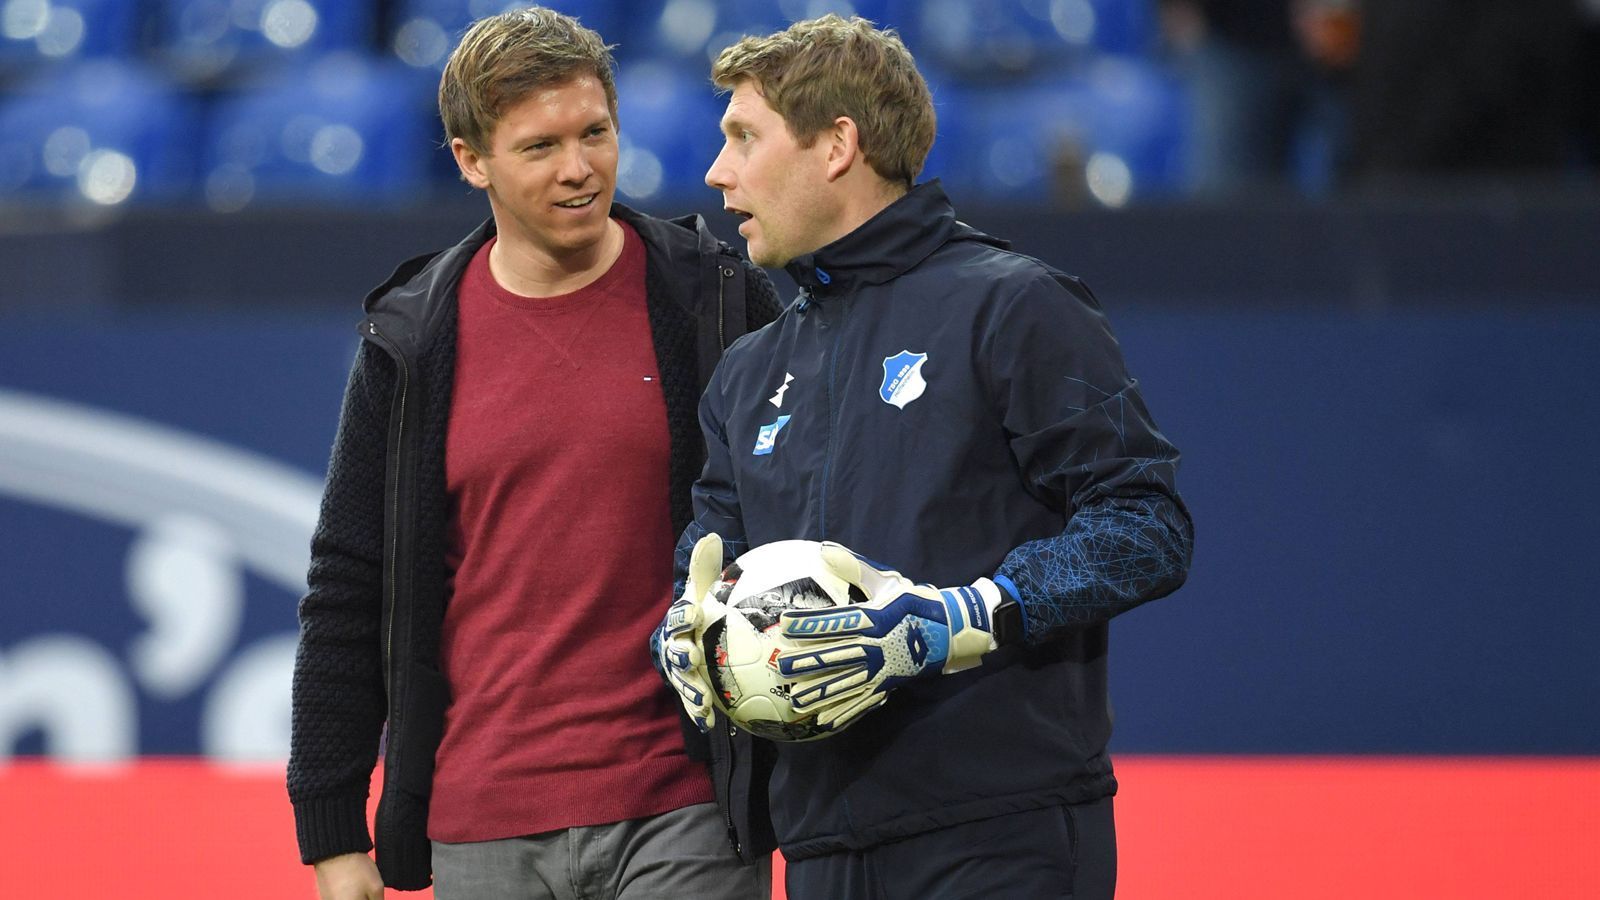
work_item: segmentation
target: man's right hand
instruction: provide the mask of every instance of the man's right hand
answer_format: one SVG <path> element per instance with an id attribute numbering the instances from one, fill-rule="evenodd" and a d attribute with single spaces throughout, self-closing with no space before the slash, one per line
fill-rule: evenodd
<path id="1" fill-rule="evenodd" d="M 347 853 L 318 861 L 314 865 L 319 900 L 384 900 L 384 886 L 374 861 L 366 853 Z"/>
<path id="2" fill-rule="evenodd" d="M 694 546 L 683 596 L 673 603 L 656 632 L 656 642 L 659 648 L 658 666 L 678 695 L 687 714 L 701 732 L 709 732 L 712 713 L 709 681 L 705 671 L 704 654 L 699 645 L 703 599 L 721 573 L 723 561 L 722 541 L 716 533 L 706 533 Z"/>

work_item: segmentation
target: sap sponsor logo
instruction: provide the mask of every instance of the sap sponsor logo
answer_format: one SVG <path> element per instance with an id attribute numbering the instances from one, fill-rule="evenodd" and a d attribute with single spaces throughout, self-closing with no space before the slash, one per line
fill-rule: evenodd
<path id="1" fill-rule="evenodd" d="M 0 388 L 0 497 L 14 502 L 0 505 L 0 532 L 16 526 L 26 534 L 34 516 L 67 512 L 85 521 L 81 542 L 69 551 L 76 568 L 34 580 L 69 592 L 106 582 L 125 584 L 125 597 L 73 598 L 108 613 L 84 623 L 82 630 L 44 632 L 0 644 L 0 762 L 11 755 L 25 735 L 40 737 L 45 755 L 67 763 L 114 763 L 140 755 L 141 718 L 148 712 L 170 722 L 173 710 L 188 705 L 198 712 L 193 744 L 210 758 L 230 762 L 281 762 L 289 750 L 289 687 L 297 638 L 292 629 L 240 646 L 248 591 L 250 574 L 267 583 L 276 603 L 291 604 L 304 592 L 310 534 L 315 524 L 321 492 L 320 480 L 253 453 L 142 419 Z M 117 602 L 130 606 L 139 625 L 121 638 L 104 636 L 127 616 L 114 613 Z M 132 530 L 126 549 L 95 536 L 103 530 L 88 521 Z M 94 570 L 121 565 L 120 576 L 105 577 Z M 12 580 L 30 581 L 22 570 Z"/>
<path id="2" fill-rule="evenodd" d="M 884 377 L 880 389 L 880 397 L 884 402 L 902 409 L 923 395 L 928 385 L 921 372 L 928 359 L 928 354 L 902 351 L 883 360 Z"/>
<path id="3" fill-rule="evenodd" d="M 856 609 L 821 614 L 791 617 L 784 619 L 784 634 L 794 636 L 809 636 L 836 633 L 856 629 L 861 623 L 864 615 Z"/>
<path id="4" fill-rule="evenodd" d="M 791 417 L 787 414 L 779 417 L 772 423 L 761 427 L 757 436 L 752 454 L 758 456 L 773 454 L 779 433 L 788 423 Z"/>

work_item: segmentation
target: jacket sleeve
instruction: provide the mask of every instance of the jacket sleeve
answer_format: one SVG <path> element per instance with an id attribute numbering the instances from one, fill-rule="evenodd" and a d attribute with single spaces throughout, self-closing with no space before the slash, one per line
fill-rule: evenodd
<path id="1" fill-rule="evenodd" d="M 991 393 L 1029 491 L 1065 515 L 1065 529 L 1058 535 L 1026 543 L 1011 550 L 996 571 L 997 580 L 1009 581 L 1022 604 L 1026 641 L 1036 643 L 1065 628 L 1097 623 L 1176 590 L 1186 578 L 1192 550 L 1192 522 L 1175 486 L 1179 452 L 1158 430 L 1123 362 L 1119 348 L 1095 297 L 1082 282 L 1069 276 L 1043 273 L 1016 295 L 1001 301 L 984 346 Z"/>
<path id="2" fill-rule="evenodd" d="M 364 341 L 357 353 L 346 391 L 317 525 L 313 535 L 307 593 L 299 604 L 300 633 L 292 680 L 292 728 L 287 780 L 302 861 L 308 863 L 340 853 L 368 851 L 372 846 L 366 819 L 367 797 L 387 707 L 380 645 L 385 473 L 389 406 L 395 380 L 394 364 L 382 350 Z"/>
<path id="3" fill-rule="evenodd" d="M 674 596 L 681 596 L 686 580 L 694 544 L 707 533 L 714 532 L 722 538 L 725 564 L 748 549 L 738 494 L 734 479 L 732 460 L 725 428 L 726 416 L 723 407 L 725 396 L 723 388 L 728 367 L 719 365 L 699 405 L 699 419 L 706 446 L 707 456 L 701 475 L 691 489 L 692 519 L 677 543 L 674 559 Z"/>

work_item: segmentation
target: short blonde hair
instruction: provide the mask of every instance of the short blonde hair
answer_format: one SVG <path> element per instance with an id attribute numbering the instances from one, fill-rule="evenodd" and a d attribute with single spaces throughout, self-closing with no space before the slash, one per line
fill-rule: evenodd
<path id="1" fill-rule="evenodd" d="M 866 19 L 829 14 L 816 19 L 795 22 L 787 30 L 764 37 L 748 36 L 722 51 L 712 67 L 712 81 L 726 91 L 749 78 L 802 146 L 811 146 L 818 135 L 842 115 L 855 121 L 863 154 L 874 171 L 885 180 L 912 187 L 934 141 L 936 118 L 929 89 L 907 48 L 893 29 L 879 29 Z"/>
<path id="2" fill-rule="evenodd" d="M 489 154 L 492 131 L 504 111 L 537 89 L 593 74 L 603 87 L 614 124 L 618 115 L 613 56 L 598 33 L 581 25 L 577 19 L 544 7 L 532 6 L 484 18 L 473 23 L 450 56 L 441 77 L 438 95 L 439 109 L 447 139 L 460 138 L 477 153 Z"/>

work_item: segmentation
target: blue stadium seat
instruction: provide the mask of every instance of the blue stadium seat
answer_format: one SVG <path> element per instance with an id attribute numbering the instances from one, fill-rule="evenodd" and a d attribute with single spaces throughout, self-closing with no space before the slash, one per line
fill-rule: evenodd
<path id="1" fill-rule="evenodd" d="M 886 13 L 890 24 L 897 26 L 920 61 L 973 80 L 994 81 L 1056 73 L 1105 52 L 1141 55 L 1151 47 L 1155 34 L 1151 0 L 889 0 Z"/>
<path id="2" fill-rule="evenodd" d="M 924 74 L 933 99 L 937 121 L 935 138 L 923 170 L 918 177 L 919 182 L 939 178 L 947 184 L 961 182 L 961 167 L 965 164 L 958 156 L 958 150 L 964 146 L 971 115 L 963 102 L 966 96 L 954 84 L 944 82 L 937 70 L 927 70 Z"/>
<path id="3" fill-rule="evenodd" d="M 199 126 L 197 102 L 148 70 L 122 61 L 105 59 L 84 62 L 52 73 L 0 99 L 0 202 L 89 202 L 110 207 L 123 203 L 187 199 L 195 183 Z"/>
<path id="4" fill-rule="evenodd" d="M 625 202 L 643 201 L 659 195 L 698 198 L 715 203 L 703 178 L 721 145 L 719 123 L 725 101 L 713 93 L 705 74 L 691 75 L 683 68 L 663 62 L 637 61 L 621 68 L 618 76 L 620 135 L 624 149 L 619 170 L 619 188 Z"/>
<path id="5" fill-rule="evenodd" d="M 376 6 L 371 0 L 153 0 L 155 17 L 155 54 L 184 77 L 201 79 L 291 59 L 298 62 L 337 50 L 367 50 L 371 36 Z"/>
<path id="6" fill-rule="evenodd" d="M 409 66 L 440 71 L 460 36 L 473 21 L 511 8 L 528 6 L 527 0 L 398 0 L 395 6 L 393 33 L 386 36 L 389 50 Z M 545 0 L 544 5 L 575 17 L 585 25 L 598 31 L 607 44 L 618 44 L 629 20 L 626 0 Z M 620 55 L 627 49 L 619 46 L 615 52 Z"/>
<path id="7" fill-rule="evenodd" d="M 784 28 L 794 21 L 833 12 L 843 15 L 860 15 L 881 23 L 888 7 L 888 0 L 644 0 L 633 5 L 634 19 L 622 49 L 633 58 L 639 55 L 674 61 L 703 78 L 718 52 L 748 34 L 767 34 Z"/>
<path id="8" fill-rule="evenodd" d="M 1119 206 L 1133 199 L 1178 191 L 1182 182 L 1183 96 L 1177 80 L 1160 68 L 1128 58 L 1106 57 L 1075 73 L 1004 86 L 969 86 L 947 91 L 937 105 L 943 117 L 940 140 L 954 144 L 944 150 L 947 163 L 943 175 L 956 195 L 985 202 L 1003 201 L 1028 203 L 1071 202 L 1078 194 L 1108 206 Z"/>
<path id="9" fill-rule="evenodd" d="M 1150 57 L 1155 51 L 1160 37 L 1154 0 L 1056 0 L 1051 9 L 1061 8 L 1064 13 L 1057 14 L 1057 18 L 1076 16 L 1080 20 L 1076 28 L 1089 27 L 1091 45 L 1107 53 Z M 1085 23 L 1081 5 L 1074 8 L 1073 2 L 1088 6 L 1090 14 Z"/>
<path id="10" fill-rule="evenodd" d="M 0 3 L 0 70 L 15 72 L 45 64 L 86 58 L 128 56 L 134 53 L 139 33 L 141 0 L 7 0 Z"/>
<path id="11" fill-rule="evenodd" d="M 218 98 L 210 117 L 204 144 L 202 178 L 207 202 L 217 210 L 234 211 L 254 201 L 271 203 L 405 201 L 426 192 L 430 164 L 440 140 L 433 111 L 432 79 L 404 66 L 349 54 L 334 54 L 305 68 L 281 71 L 258 84 Z"/>
<path id="12" fill-rule="evenodd" d="M 1105 58 L 1093 65 L 1087 74 L 1087 84 L 1095 100 L 1094 150 L 1115 155 L 1129 166 L 1135 193 L 1159 194 L 1178 190 L 1183 184 L 1186 96 L 1179 78 L 1161 66 L 1129 58 Z"/>

